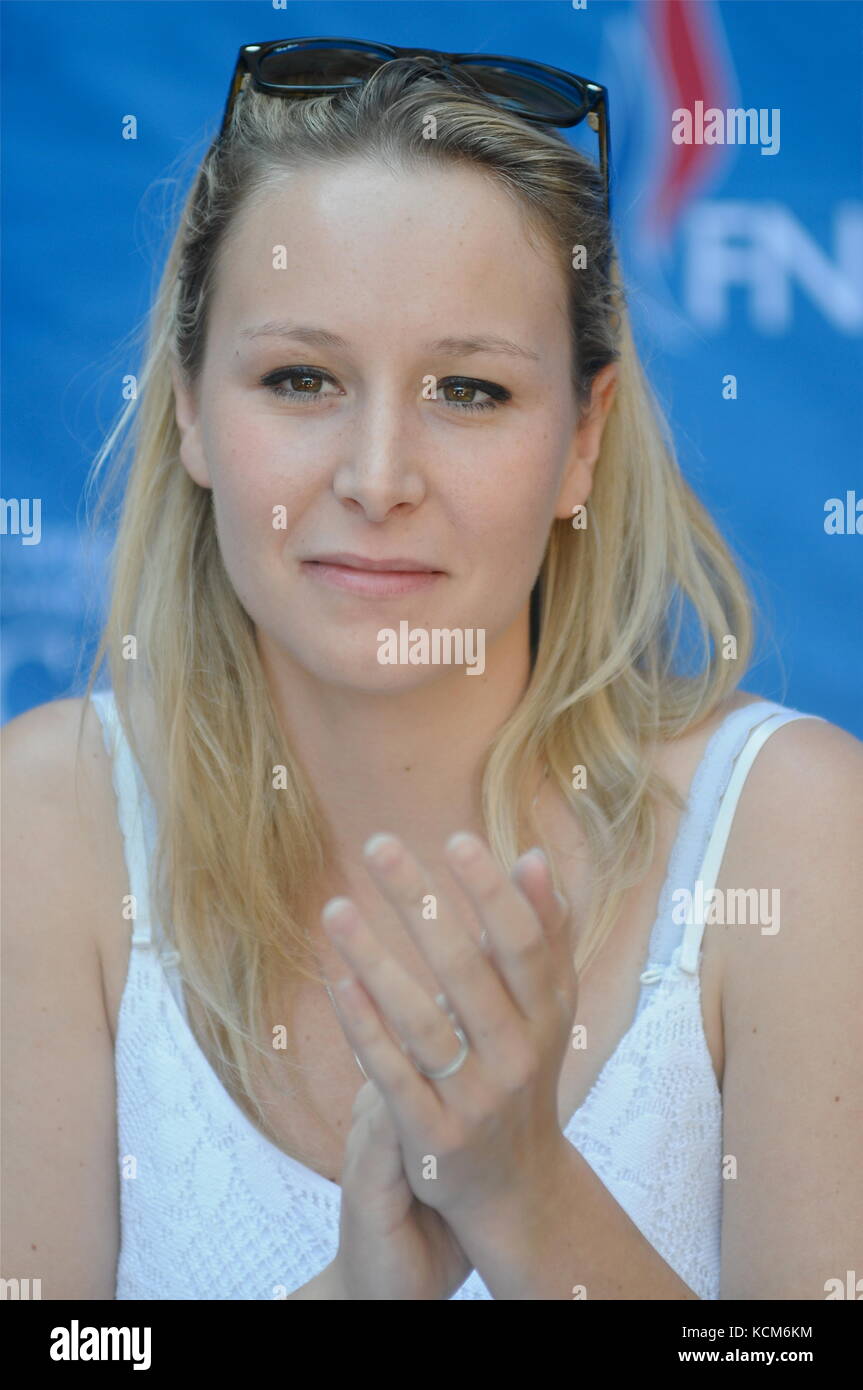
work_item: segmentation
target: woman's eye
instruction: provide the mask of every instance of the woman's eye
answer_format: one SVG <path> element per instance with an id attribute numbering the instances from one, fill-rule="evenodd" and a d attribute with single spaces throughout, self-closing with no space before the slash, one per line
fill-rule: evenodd
<path id="1" fill-rule="evenodd" d="M 480 411 L 496 409 L 498 405 L 510 399 L 512 393 L 497 384 L 482 380 L 462 377 L 451 377 L 437 381 L 437 398 L 442 398 L 447 405 L 459 411 Z M 334 378 L 324 370 L 303 366 L 294 366 L 271 373 L 261 379 L 261 383 L 279 398 L 305 405 L 332 394 L 321 390 L 324 383 L 336 384 Z M 477 400 L 478 395 L 487 396 L 487 400 Z"/>
<path id="2" fill-rule="evenodd" d="M 265 386 L 280 398 L 296 401 L 303 405 L 322 396 L 321 383 L 326 382 L 334 383 L 334 379 L 322 370 L 301 366 L 297 366 L 287 369 L 281 369 L 262 378 L 261 384 Z"/>
<path id="3" fill-rule="evenodd" d="M 437 381 L 438 394 L 443 393 L 444 400 L 459 409 L 466 410 L 483 410 L 496 409 L 498 405 L 510 399 L 510 392 L 494 383 L 470 378 L 452 377 Z M 478 392 L 491 398 L 485 401 L 475 400 Z M 453 397 L 449 397 L 449 392 L 455 393 Z"/>

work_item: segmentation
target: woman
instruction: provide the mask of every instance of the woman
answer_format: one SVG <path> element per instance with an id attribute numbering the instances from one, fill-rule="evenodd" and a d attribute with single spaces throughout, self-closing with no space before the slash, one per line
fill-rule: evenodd
<path id="1" fill-rule="evenodd" d="M 5 1275 L 42 1277 L 44 1297 L 412 1299 L 824 1298 L 827 1279 L 859 1266 L 860 1232 L 851 1180 L 860 1144 L 857 1008 L 863 749 L 847 732 L 737 689 L 752 650 L 749 598 L 725 545 L 684 480 L 634 351 L 599 172 L 559 135 L 501 108 L 465 79 L 399 56 L 351 91 L 294 101 L 246 85 L 188 200 L 163 276 L 134 417 L 134 448 L 116 547 L 111 610 L 86 697 L 34 709 L 6 730 L 7 803 L 17 870 L 7 878 L 7 1113 L 12 1115 Z M 718 903 L 753 890 L 772 910 L 741 923 Z M 687 612 L 704 640 L 694 655 L 682 636 Z M 113 691 L 90 694 L 106 654 Z"/>

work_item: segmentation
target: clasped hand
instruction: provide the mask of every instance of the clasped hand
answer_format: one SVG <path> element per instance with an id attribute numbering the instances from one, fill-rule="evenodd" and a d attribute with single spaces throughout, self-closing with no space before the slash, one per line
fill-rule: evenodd
<path id="1" fill-rule="evenodd" d="M 394 835 L 376 836 L 366 846 L 366 862 L 383 896 L 391 903 L 440 985 L 436 999 L 397 962 L 349 898 L 333 898 L 322 911 L 322 926 L 348 967 L 334 984 L 334 999 L 346 1037 L 387 1108 L 400 1147 L 405 1176 L 416 1199 L 438 1212 L 457 1234 L 464 1223 L 493 1219 L 503 1202 L 535 1199 L 565 1143 L 558 1117 L 558 1083 L 576 1009 L 578 982 L 573 963 L 567 905 L 554 889 L 546 857 L 534 850 L 521 857 L 508 878 L 481 838 L 458 833 L 446 844 L 446 862 L 467 896 L 483 929 L 482 944 L 450 915 L 429 918 L 422 912 L 433 890 L 419 861 Z M 450 1011 L 470 1046 L 462 1066 L 437 1081 L 422 1073 L 442 1071 L 459 1055 L 459 1045 Z"/>

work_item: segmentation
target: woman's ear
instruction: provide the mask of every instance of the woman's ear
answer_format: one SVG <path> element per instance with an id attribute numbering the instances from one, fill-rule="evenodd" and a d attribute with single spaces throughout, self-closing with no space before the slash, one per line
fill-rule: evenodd
<path id="1" fill-rule="evenodd" d="M 180 458 L 191 478 L 202 487 L 211 488 L 211 482 L 201 438 L 199 409 L 194 390 L 188 386 L 178 365 L 172 362 L 171 371 L 174 394 L 176 420 L 181 439 L 180 448 Z"/>
<path id="2" fill-rule="evenodd" d="M 604 426 L 615 396 L 618 380 L 618 368 L 616 363 L 610 363 L 599 371 L 592 382 L 591 403 L 573 435 L 569 459 L 555 512 L 555 518 L 570 518 L 575 507 L 586 502 L 592 488 L 594 467 L 599 454 Z"/>

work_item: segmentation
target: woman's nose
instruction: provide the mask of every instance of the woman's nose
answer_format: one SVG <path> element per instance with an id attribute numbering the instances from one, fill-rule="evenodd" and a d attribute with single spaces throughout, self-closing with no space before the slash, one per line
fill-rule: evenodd
<path id="1" fill-rule="evenodd" d="M 426 486 L 423 470 L 419 462 L 415 406 L 398 409 L 391 403 L 385 408 L 369 409 L 358 419 L 349 439 L 346 453 L 335 473 L 334 490 L 341 501 L 351 501 L 361 507 L 371 521 L 381 521 L 396 507 L 417 507 L 425 494 Z"/>

